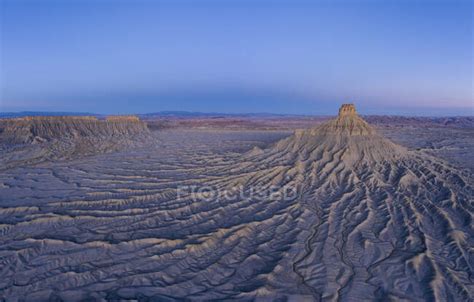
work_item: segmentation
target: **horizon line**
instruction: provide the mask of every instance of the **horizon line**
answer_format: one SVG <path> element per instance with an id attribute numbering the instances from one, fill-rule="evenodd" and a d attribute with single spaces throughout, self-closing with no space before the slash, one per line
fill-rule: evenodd
<path id="1" fill-rule="evenodd" d="M 32 114 L 36 116 L 49 116 L 47 115 L 58 116 L 62 115 L 71 116 L 79 115 L 78 116 L 90 115 L 94 116 L 133 115 L 141 116 L 152 115 L 173 115 L 177 116 L 182 115 L 196 115 L 215 116 L 219 115 L 228 116 L 264 116 L 262 115 L 271 116 L 278 116 L 282 117 L 286 116 L 305 117 L 314 117 L 337 116 L 337 111 L 333 114 L 322 114 L 310 113 L 306 114 L 300 113 L 283 113 L 261 112 L 214 112 L 198 111 L 176 110 L 168 110 L 154 111 L 142 113 L 133 113 L 129 112 L 117 113 L 99 113 L 83 111 L 67 111 L 27 110 L 22 110 L 20 111 L 12 111 L 0 112 L 0 118 L 6 118 L 20 116 L 28 116 L 28 114 Z M 416 113 L 406 114 L 398 112 L 390 113 L 364 113 L 358 112 L 359 115 L 364 116 L 389 116 L 412 117 L 423 117 L 427 118 L 434 117 L 438 118 L 447 117 L 474 117 L 474 112 L 463 114 L 448 114 L 444 115 L 440 114 L 418 114 Z M 465 109 L 473 110 L 473 108 L 466 107 Z M 437 110 L 448 109 L 446 108 L 441 108 Z M 432 110 L 436 108 L 429 108 Z"/>

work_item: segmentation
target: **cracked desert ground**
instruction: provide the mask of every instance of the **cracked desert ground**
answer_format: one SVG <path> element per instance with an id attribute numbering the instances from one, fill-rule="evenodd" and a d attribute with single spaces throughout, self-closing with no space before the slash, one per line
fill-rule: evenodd
<path id="1" fill-rule="evenodd" d="M 109 151 L 74 157 L 84 150 L 76 148 L 60 160 L 57 156 L 71 145 L 61 142 L 44 149 L 45 141 L 38 132 L 30 136 L 28 148 L 3 148 L 0 175 L 0 300 L 11 301 L 211 301 L 470 301 L 474 300 L 473 163 L 473 128 L 460 130 L 440 128 L 434 130 L 414 129 L 407 131 L 394 128 L 377 129 L 360 118 L 351 106 L 341 108 L 337 118 L 305 130 L 291 131 L 230 131 L 177 129 L 152 131 L 143 138 L 147 143 L 134 143 L 137 137 L 114 126 L 111 131 L 128 137 L 127 148 L 115 150 L 113 139 L 103 148 Z M 103 139 L 87 140 L 87 149 L 104 145 Z M 229 198 L 215 193 L 230 192 L 237 187 L 241 192 Z M 193 188 L 212 188 L 197 195 Z M 85 126 L 96 121 L 81 121 Z M 257 194 L 273 189 L 272 194 Z"/>

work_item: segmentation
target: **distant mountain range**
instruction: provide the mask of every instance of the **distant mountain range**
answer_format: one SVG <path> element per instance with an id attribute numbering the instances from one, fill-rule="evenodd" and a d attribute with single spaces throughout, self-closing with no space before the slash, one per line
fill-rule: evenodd
<path id="1" fill-rule="evenodd" d="M 299 114 L 284 114 L 260 112 L 252 113 L 231 113 L 209 112 L 181 111 L 161 111 L 157 112 L 137 114 L 137 116 L 146 118 L 157 117 L 235 117 L 298 117 L 321 116 L 329 116 L 323 114 L 319 115 Z M 86 112 L 40 111 L 22 111 L 20 112 L 0 112 L 0 118 L 11 118 L 29 116 L 89 116 L 104 117 L 110 114 L 101 114 Z M 422 118 L 435 119 L 449 117 L 458 117 L 453 115 L 440 116 L 430 117 L 431 116 L 401 115 L 397 114 L 391 115 L 383 115 L 371 114 L 366 116 L 390 117 L 405 118 L 403 117 L 418 118 Z M 463 116 L 461 117 L 474 118 L 474 116 Z"/>
<path id="2" fill-rule="evenodd" d="M 135 114 L 142 118 L 167 117 L 181 117 L 185 118 L 187 117 L 206 118 L 217 117 L 247 117 L 249 118 L 254 117 L 258 118 L 273 117 L 297 117 L 310 116 L 308 115 L 285 114 L 265 113 L 229 113 L 207 112 L 174 111 L 159 111 L 161 112 L 156 112 L 140 114 Z M 30 111 L 23 111 L 21 112 L 0 112 L 0 118 L 12 118 L 30 116 L 94 116 L 99 118 L 107 116 L 107 114 L 100 114 L 84 112 L 52 112 Z"/>
<path id="3" fill-rule="evenodd" d="M 0 112 L 0 118 L 13 118 L 29 116 L 94 116 L 98 117 L 103 115 L 98 114 L 82 112 L 54 112 L 34 111 L 23 111 L 19 112 Z"/>

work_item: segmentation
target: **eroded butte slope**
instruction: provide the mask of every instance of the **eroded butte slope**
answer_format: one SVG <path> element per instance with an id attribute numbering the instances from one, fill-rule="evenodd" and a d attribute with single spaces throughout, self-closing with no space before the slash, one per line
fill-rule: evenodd
<path id="1" fill-rule="evenodd" d="M 8 300 L 27 299 L 36 301 L 59 299 L 70 301 L 114 299 L 169 300 L 196 299 L 280 300 L 404 301 L 469 301 L 473 299 L 473 203 L 472 176 L 462 174 L 443 161 L 419 152 L 409 151 L 380 136 L 358 116 L 353 105 L 344 105 L 337 118 L 310 130 L 298 132 L 266 149 L 255 148 L 246 154 L 209 152 L 199 144 L 191 142 L 196 137 L 171 135 L 177 143 L 144 152 L 116 153 L 34 170 L 22 169 L 0 174 L 0 196 L 4 207 L 0 211 L 0 276 L 0 291 Z M 215 194 L 206 194 L 202 187 L 210 188 Z M 216 138 L 215 145 L 224 144 Z"/>
<path id="2" fill-rule="evenodd" d="M 300 132 L 278 143 L 276 147 L 250 159 L 262 166 L 282 166 L 282 177 L 296 180 L 295 185 L 300 187 L 299 203 L 312 213 L 311 223 L 306 225 L 312 232 L 305 242 L 304 252 L 298 254 L 293 265 L 294 271 L 300 276 L 303 283 L 312 289 L 315 298 L 335 298 L 359 300 L 387 299 L 406 300 L 472 300 L 474 292 L 473 281 L 473 205 L 472 176 L 463 175 L 442 161 L 422 153 L 410 152 L 380 136 L 356 114 L 354 105 L 343 105 L 337 118 L 312 130 Z"/>

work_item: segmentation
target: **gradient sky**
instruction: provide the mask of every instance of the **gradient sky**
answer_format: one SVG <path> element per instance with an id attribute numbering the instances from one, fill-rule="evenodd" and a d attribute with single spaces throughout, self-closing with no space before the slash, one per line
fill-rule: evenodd
<path id="1" fill-rule="evenodd" d="M 141 113 L 168 110 L 239 113 L 260 112 L 303 114 L 334 114 L 342 102 L 355 102 L 361 113 L 432 115 L 473 115 L 473 2 L 468 0 L 329 1 L 267 0 L 224 0 L 114 1 L 110 0 L 82 1 L 1 0 L 0 111 L 75 111 L 105 113 Z"/>

